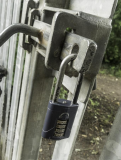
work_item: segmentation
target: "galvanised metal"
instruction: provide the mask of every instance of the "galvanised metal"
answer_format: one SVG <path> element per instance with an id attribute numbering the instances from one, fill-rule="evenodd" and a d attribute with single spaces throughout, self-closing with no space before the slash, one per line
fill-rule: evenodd
<path id="1" fill-rule="evenodd" d="M 30 21 L 30 25 L 32 26 L 33 18 L 36 19 L 35 15 L 36 16 L 40 17 L 40 14 L 37 9 L 39 6 L 39 0 L 29 0 L 27 6 L 26 15 L 25 22 L 23 23 L 28 24 L 29 19 Z M 28 41 L 29 37 L 28 36 L 27 38 L 25 33 L 23 36 L 23 43 L 22 44 L 23 48 L 29 52 L 33 51 L 32 50 L 32 44 L 28 42 L 29 40 Z M 32 13 L 30 14 L 30 13 L 32 9 Z M 31 20 L 30 20 L 30 16 L 31 14 Z"/>
<path id="2" fill-rule="evenodd" d="M 63 43 L 64 43 L 60 56 L 60 58 L 58 58 L 59 54 L 59 52 L 57 51 L 54 52 L 54 55 L 51 54 L 50 56 L 56 58 L 57 61 L 59 59 L 60 64 L 62 60 L 67 56 L 73 52 L 75 52 L 77 53 L 77 57 L 74 61 L 72 65 L 72 68 L 68 67 L 66 70 L 66 74 L 70 76 L 78 76 L 78 74 L 76 74 L 75 69 L 78 72 L 82 72 L 82 66 L 84 67 L 87 72 L 86 65 L 85 66 L 84 63 L 85 60 L 85 64 L 88 64 L 87 68 L 89 69 L 89 65 L 91 65 L 91 63 L 94 57 L 97 47 L 97 46 L 94 41 L 91 40 L 75 34 L 73 33 L 66 33 L 66 35 L 65 39 Z M 41 54 L 47 56 L 47 53 L 42 53 L 44 48 L 47 49 L 48 49 L 49 38 L 51 33 L 51 29 L 50 25 L 47 24 L 37 20 L 35 20 L 33 26 L 37 28 L 37 26 L 40 26 L 41 38 L 39 39 L 32 37 L 32 39 L 36 41 L 38 43 L 44 47 L 41 52 L 38 52 Z M 73 50 L 77 45 L 78 51 L 74 50 Z M 59 45 L 58 47 L 60 47 Z M 57 29 L 56 30 L 57 32 Z"/>
<path id="3" fill-rule="evenodd" d="M 45 4 L 44 2 L 40 4 L 41 20 L 47 23 L 47 26 L 52 25 L 52 20 L 55 13 L 59 11 L 63 12 L 66 7 L 65 14 L 71 14 L 75 15 L 81 19 L 81 30 L 79 35 L 84 38 L 90 39 L 96 42 L 98 47 L 97 51 L 90 68 L 84 77 L 80 91 L 79 102 L 80 106 L 74 124 L 72 131 L 71 137 L 65 141 L 57 143 L 54 152 L 52 159 L 55 160 L 68 160 L 70 159 L 74 144 L 83 116 L 88 100 L 89 96 L 91 92 L 95 77 L 99 70 L 104 53 L 108 40 L 111 28 L 111 19 L 115 8 L 116 4 L 112 4 L 117 1 L 112 0 L 108 1 L 102 0 L 103 1 L 97 0 L 92 1 L 88 0 L 82 1 L 75 0 L 65 1 L 63 0 L 59 1 L 51 0 L 47 0 Z M 44 57 L 46 57 L 46 48 L 41 45 L 43 43 L 37 42 L 37 48 L 33 50 L 32 55 L 35 56 L 35 50 L 41 53 L 44 56 L 39 55 L 40 58 L 38 62 L 39 69 L 36 75 L 35 81 L 33 81 L 34 77 L 34 70 L 29 76 L 29 84 L 27 90 L 25 93 L 24 97 L 27 97 L 22 101 L 27 105 L 23 106 L 24 110 L 21 114 L 20 119 L 24 116 L 24 120 L 19 122 L 20 126 L 21 135 L 22 135 L 19 142 L 20 144 L 17 149 L 18 153 L 16 158 L 16 152 L 14 152 L 14 159 L 19 159 L 22 157 L 22 159 L 29 159 L 36 160 L 39 148 L 39 141 L 41 141 L 40 134 L 42 127 L 42 121 L 46 110 L 45 107 L 45 100 L 48 101 L 52 83 L 52 78 L 50 79 L 52 75 L 48 69 L 44 68 Z M 74 84 L 76 80 L 74 77 L 70 78 L 66 76 L 63 83 L 68 90 L 72 93 L 74 93 L 73 88 Z M 9 149 L 6 150 L 9 157 L 11 157 L 12 149 L 11 149 L 13 134 L 11 139 L 12 140 L 8 139 Z M 11 117 L 11 122 L 8 128 L 14 128 L 13 120 Z M 38 128 L 38 118 L 37 114 L 39 109 L 39 117 L 41 117 L 41 122 L 39 118 L 40 124 Z M 31 73 L 31 67 L 33 70 L 33 59 L 32 57 L 30 71 Z M 62 52 L 59 53 L 58 59 L 62 58 Z M 41 31 L 41 35 L 45 35 L 48 40 L 50 38 L 46 36 L 49 34 L 43 34 Z M 51 68 L 53 64 L 52 60 L 49 67 Z M 14 104 L 13 111 L 17 110 Z M 71 21 L 71 16 L 67 16 L 69 17 L 68 21 Z M 39 93 L 42 97 L 40 104 L 40 98 Z M 109 4 L 109 8 L 104 4 Z M 49 31 L 49 26 L 45 28 Z M 75 28 L 71 28 L 75 33 L 77 32 L 73 29 Z M 60 7 L 58 8 L 53 9 L 53 7 Z M 77 11 L 71 11 L 71 9 L 75 10 Z M 23 15 L 25 15 L 25 9 Z M 88 13 L 82 13 L 86 11 Z M 38 74 L 41 74 L 39 78 Z M 28 107 L 30 102 L 30 108 Z M 62 47 L 63 49 L 64 40 Z M 33 116 L 34 118 L 34 124 L 33 121 Z M 35 122 L 36 124 L 37 127 L 35 127 Z M 27 14 L 29 18 L 31 17 Z M 65 16 L 64 20 L 67 18 Z M 64 23 L 62 22 L 60 26 Z M 38 29 L 40 27 L 38 24 Z M 58 38 L 56 36 L 56 41 Z M 49 84 L 49 79 L 51 81 Z M 17 118 L 14 116 L 15 120 Z M 29 13 L 31 14 L 31 10 Z M 14 96 L 13 101 L 14 103 Z M 34 63 L 35 66 L 35 60 Z"/>
<path id="4" fill-rule="evenodd" d="M 74 33 L 78 35 L 92 40 L 96 42 L 97 46 L 99 46 L 97 50 L 96 55 L 93 61 L 94 64 L 92 64 L 93 66 L 88 73 L 88 75 L 94 76 L 98 73 L 102 60 L 106 47 L 111 30 L 111 19 L 99 17 L 85 13 L 81 12 L 73 12 L 70 14 L 66 12 L 70 11 L 71 10 L 66 10 L 62 13 L 56 11 L 63 11 L 65 10 L 56 8 L 52 11 L 53 8 L 49 7 L 44 7 L 42 11 L 42 17 L 44 18 L 44 22 L 48 23 L 48 28 L 50 27 L 49 24 L 51 24 L 52 25 L 51 30 L 49 28 L 49 33 L 47 32 L 42 32 L 44 40 L 45 40 L 46 44 L 47 49 L 39 48 L 40 54 L 42 50 L 42 55 L 45 55 L 45 63 L 47 67 L 56 70 L 60 69 L 59 68 L 60 62 L 61 64 L 62 51 L 65 46 L 64 45 L 64 40 L 67 36 L 64 31 L 68 28 L 74 29 Z M 38 43 L 43 46 L 43 41 L 39 42 Z M 36 24 L 38 22 L 34 22 L 36 26 L 40 23 Z M 44 54 L 43 52 L 44 49 Z M 96 66 L 98 67 L 93 67 Z"/>

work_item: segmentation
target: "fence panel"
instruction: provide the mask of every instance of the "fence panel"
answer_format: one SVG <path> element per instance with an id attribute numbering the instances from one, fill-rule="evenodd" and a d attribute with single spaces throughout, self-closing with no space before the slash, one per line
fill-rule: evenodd
<path id="1" fill-rule="evenodd" d="M 6 14 L 7 0 L 1 0 L 1 5 L 0 3 L 1 8 L 0 23 L 0 33 L 2 31 L 5 26 L 6 18 Z M 0 98 L 0 107 L 1 105 L 0 110 L 0 116 L 1 114 L 0 119 L 0 129 L 1 127 L 2 122 L 2 118 L 3 112 L 2 114 L 3 110 L 3 106 L 4 100 L 3 102 L 4 98 L 4 94 L 2 94 Z M 2 47 L 4 46 L 0 47 L 0 65 L 3 65 L 2 57 L 3 59 L 2 54 L 3 56 Z M 5 84 L 5 77 L 1 83 L 1 89 L 3 89 L 4 88 L 3 84 Z"/>
<path id="2" fill-rule="evenodd" d="M 14 68 L 15 58 L 16 49 L 17 39 L 17 35 L 15 35 L 3 45 L 3 47 L 1 47 L 1 53 L 5 52 L 2 55 L 2 64 L 3 64 L 5 68 L 7 68 L 8 73 L 7 78 L 4 78 L 2 82 L 2 89 L 1 106 L 1 114 L 3 118 L 1 118 L 2 124 L 1 143 L 2 141 L 2 159 L 5 160 L 5 152 L 7 136 L 8 122 L 9 113 L 10 107 L 11 98 L 13 81 L 14 71 L 13 73 Z M 2 6 L 2 12 L 4 12 L 1 16 L 1 23 L 2 21 L 1 31 L 11 24 L 20 22 L 19 21 L 19 18 L 21 6 L 21 0 L 16 0 L 18 1 L 9 0 L 11 1 L 3 1 Z M 10 49 L 9 46 L 9 42 L 10 40 Z"/>
<path id="3" fill-rule="evenodd" d="M 3 31 L 4 27 L 5 29 L 6 18 L 7 10 L 6 9 L 8 5 L 8 0 L 6 0 L 2 1 L 2 2 L 1 6 L 2 4 L 1 13 L 1 19 L 0 24 L 1 22 L 0 32 Z M 4 46 L 0 47 L 0 59 L 2 59 L 3 51 L 3 47 Z"/>
<path id="4" fill-rule="evenodd" d="M 2 123 L 1 133 L 2 151 L 2 160 L 37 160 L 38 158 L 39 148 L 42 142 L 41 133 L 49 99 L 50 97 L 54 74 L 51 70 L 45 68 L 44 59 L 43 55 L 38 54 L 36 47 L 34 45 L 31 53 L 25 52 L 22 47 L 22 39 L 23 37 L 21 33 L 19 36 L 15 35 L 0 48 L 0 56 L 1 62 L 7 70 L 8 72 L 7 78 L 4 78 L 1 84 L 3 92 L 0 101 L 0 123 Z M 77 136 L 83 117 L 86 107 L 90 93 L 92 89 L 93 85 L 95 79 L 89 80 L 85 78 L 83 83 L 78 101 L 79 107 L 74 123 L 70 138 L 57 142 L 56 143 L 53 155 L 52 160 L 70 160 L 71 156 Z M 112 0 L 108 1 L 102 0 L 92 0 L 94 1 L 86 0 L 87 1 L 79 0 L 74 0 L 67 0 L 67 2 L 63 1 L 60 8 L 67 8 L 67 5 L 69 10 L 74 10 L 81 11 L 105 18 L 109 18 L 112 17 L 117 0 Z M 23 3 L 22 18 L 21 22 L 24 23 L 25 19 L 28 2 L 29 0 L 21 1 L 23 0 L 0 0 L 0 18 L 0 31 L 11 24 L 19 22 L 21 7 L 21 3 Z M 69 91 L 69 98 L 71 101 L 74 91 L 73 87 L 76 82 L 76 78 L 70 78 L 65 76 L 63 84 Z M 40 0 L 40 4 L 39 9 L 43 8 L 45 3 L 52 7 L 53 7 L 49 1 Z M 51 3 L 59 8 L 60 3 L 56 2 L 58 5 Z M 57 77 L 57 71 L 55 75 Z M 82 94 L 83 90 L 85 92 Z"/>
<path id="5" fill-rule="evenodd" d="M 115 1 L 117 2 L 117 0 L 109 0 L 111 1 L 105 0 L 95 0 L 91 1 L 87 0 L 83 1 L 84 0 L 79 1 L 81 0 L 70 0 L 70 4 L 69 8 L 73 10 L 83 11 L 83 12 L 87 13 L 101 17 L 105 18 L 109 18 L 111 16 L 113 7 L 111 6 L 113 6 Z"/>
<path id="6" fill-rule="evenodd" d="M 10 24 L 11 26 L 13 15 L 13 9 L 14 1 L 12 0 L 10 1 L 8 1 L 7 6 L 6 16 L 5 21 L 5 28 L 9 26 Z M 4 51 L 4 54 L 2 56 L 2 61 L 5 68 L 7 68 L 8 62 L 7 64 L 8 60 L 9 48 L 9 44 L 10 40 L 9 40 L 2 46 L 1 50 L 2 54 Z M 6 110 L 6 104 L 4 103 L 5 101 L 5 97 L 7 97 L 6 93 L 5 95 L 6 91 L 6 78 L 4 78 L 4 80 L 2 82 L 2 102 L 3 102 L 1 106 L 1 107 L 3 110 L 3 119 L 5 119 L 5 122 L 7 120 L 5 116 L 6 112 L 5 114 Z M 2 143 L 2 154 L 4 158 L 5 151 L 6 137 L 6 129 L 7 131 L 6 127 L 7 127 L 3 122 L 2 127 L 1 139 Z"/>
<path id="7" fill-rule="evenodd" d="M 25 56 L 24 53 L 25 51 L 19 46 L 15 43 L 18 41 L 18 37 L 16 33 L 11 39 L 10 44 L 9 54 L 8 67 L 9 75 L 10 73 L 7 83 L 8 87 L 7 100 L 7 105 L 6 120 L 5 127 L 6 125 L 6 130 L 7 142 L 6 147 L 5 160 L 11 160 L 12 158 L 13 145 L 14 141 L 15 128 L 17 112 L 18 110 L 19 96 L 21 88 L 20 89 L 21 85 L 22 76 L 24 57 Z M 13 14 L 12 24 L 20 22 L 19 21 L 20 17 L 21 5 L 22 1 L 20 0 L 16 0 L 18 1 L 14 1 L 14 5 Z M 9 120 L 8 122 L 9 111 L 10 109 L 10 115 Z M 8 130 L 8 132 L 7 130 L 7 126 L 9 123 Z M 14 68 L 14 64 L 15 66 L 15 71 Z M 13 85 L 13 89 L 11 88 Z M 7 131 L 9 134 L 7 135 Z M 17 47 L 19 48 L 17 50 Z M 17 54 L 16 52 L 17 51 Z"/>
<path id="8" fill-rule="evenodd" d="M 94 79 L 93 79 L 90 81 L 86 81 L 86 79 L 85 78 L 81 91 L 84 91 L 84 92 L 81 92 L 78 100 L 79 106 L 79 107 L 74 123 L 71 133 L 71 136 L 67 139 L 58 142 L 57 141 L 55 146 L 53 155 L 52 160 L 70 160 L 77 136 L 78 134 L 79 128 L 81 125 L 81 124 L 83 117 L 88 101 L 89 96 L 91 91 L 92 86 L 93 88 Z M 106 1 L 104 0 L 102 1 L 98 0 L 91 1 L 89 0 L 83 1 L 76 0 L 76 1 L 71 0 L 70 3 L 70 9 L 75 10 L 84 11 L 84 12 L 99 16 L 105 18 L 110 18 L 111 14 L 112 16 L 113 8 L 115 7 L 117 0 Z M 74 85 L 75 79 L 73 78 L 71 79 L 65 76 L 64 82 L 63 83 L 66 88 L 67 88 L 72 94 L 74 90 L 73 86 L 76 86 Z M 88 93 L 84 94 L 85 90 L 87 90 L 87 92 Z M 108 10 L 107 8 L 106 6 L 108 6 Z M 70 95 L 69 98 L 71 98 Z M 86 97 L 84 96 L 87 95 Z"/>

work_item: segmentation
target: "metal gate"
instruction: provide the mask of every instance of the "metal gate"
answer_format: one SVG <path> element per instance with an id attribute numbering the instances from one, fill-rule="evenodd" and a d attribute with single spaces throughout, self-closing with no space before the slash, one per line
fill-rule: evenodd
<path id="1" fill-rule="evenodd" d="M 37 160 L 38 158 L 39 149 L 42 143 L 41 133 L 47 108 L 48 102 L 50 98 L 53 83 L 53 79 L 57 76 L 60 59 L 59 55 L 62 48 L 55 49 L 54 56 L 50 54 L 53 50 L 49 51 L 51 48 L 51 43 L 48 39 L 54 35 L 56 29 L 58 33 L 62 25 L 57 18 L 63 16 L 62 22 L 65 28 L 70 27 L 73 19 L 74 19 L 77 27 L 74 35 L 73 36 L 79 42 L 75 41 L 83 48 L 80 52 L 86 52 L 89 47 L 89 43 L 93 43 L 88 40 L 88 46 L 80 36 L 94 41 L 97 45 L 97 50 L 90 69 L 84 78 L 78 99 L 79 107 L 73 126 L 70 137 L 64 140 L 56 142 L 52 160 L 68 160 L 70 159 L 77 136 L 83 117 L 88 101 L 88 99 L 94 84 L 96 76 L 100 68 L 101 63 L 107 44 L 111 29 L 111 23 L 115 9 L 117 4 L 117 0 L 73 0 L 29 0 L 0 0 L 0 32 L 11 24 L 20 22 L 28 24 L 45 31 L 43 35 L 44 37 L 40 43 L 37 38 L 31 37 L 32 43 L 28 42 L 30 37 L 22 34 L 12 36 L 0 49 L 0 63 L 7 71 L 7 76 L 2 79 L 1 86 L 2 94 L 0 100 L 0 122 L 1 126 L 0 130 L 1 140 L 0 146 L 1 148 L 0 159 L 5 160 Z M 69 91 L 68 99 L 72 99 L 74 92 L 74 88 L 77 78 L 66 76 L 64 78 L 63 84 Z M 73 48 L 72 45 L 70 51 L 65 45 L 63 48 L 64 52 L 71 52 Z M 67 37 L 66 42 L 71 43 L 69 37 Z M 78 24 L 78 17 L 82 20 Z M 75 64 L 76 69 L 81 66 Z M 90 33 L 88 32 L 89 28 L 92 28 Z M 60 35 L 53 37 L 58 39 Z M 66 25 L 65 25 L 67 21 L 71 21 Z M 56 27 L 56 21 L 58 24 Z M 48 49 L 49 44 L 50 48 Z"/>

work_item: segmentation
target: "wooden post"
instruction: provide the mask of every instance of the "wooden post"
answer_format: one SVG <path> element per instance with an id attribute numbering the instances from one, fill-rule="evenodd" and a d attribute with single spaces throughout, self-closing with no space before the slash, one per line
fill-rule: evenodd
<path id="1" fill-rule="evenodd" d="M 19 40 L 17 56 L 16 61 L 15 56 L 16 43 L 17 35 L 12 37 L 10 43 L 10 50 L 9 47 L 9 42 L 7 42 L 3 49 L 5 49 L 6 53 L 3 57 L 3 63 L 7 68 L 9 73 L 6 82 L 6 87 L 5 84 L 5 79 L 2 84 L 3 94 L 1 101 L 2 106 L 0 110 L 0 114 L 2 114 L 4 100 L 6 100 L 5 107 L 5 121 L 3 124 L 2 132 L 3 156 L 3 160 L 37 160 L 38 157 L 39 147 L 41 144 L 41 133 L 43 125 L 49 99 L 53 82 L 53 77 L 52 70 L 45 69 L 44 61 L 44 57 L 40 56 L 33 45 L 33 49 L 31 53 L 25 52 L 21 46 L 22 42 L 22 34 Z M 94 79 L 89 80 L 85 78 L 83 83 L 78 101 L 79 105 L 79 108 L 75 119 L 70 138 L 61 141 L 56 143 L 53 155 L 52 160 L 70 160 L 73 149 L 77 136 L 83 117 L 85 111 L 89 96 L 93 87 Z M 93 1 L 87 0 L 83 1 L 83 0 L 66 0 L 66 4 L 64 0 L 63 0 L 61 8 L 67 8 L 69 5 L 68 9 L 73 10 L 81 11 L 105 18 L 111 18 L 114 12 L 117 0 L 91 0 Z M 19 15 L 21 7 L 21 0 L 12 1 L 4 0 L 2 3 L 2 13 L 0 18 L 1 24 L 1 30 L 3 30 L 5 16 L 6 18 L 6 26 L 10 24 L 12 19 L 12 23 L 15 23 L 19 21 Z M 70 100 L 74 92 L 74 88 L 71 86 L 75 86 L 76 78 L 70 78 L 65 76 L 63 84 L 69 91 L 69 98 Z M 28 0 L 25 0 L 22 13 L 22 23 L 24 23 L 25 19 Z M 43 7 L 44 0 L 40 0 L 40 8 Z M 46 4 L 52 7 L 52 3 L 50 5 L 49 0 L 46 0 Z M 12 6 L 14 2 L 13 19 L 12 16 Z M 15 75 L 13 69 L 15 60 L 16 62 L 15 69 Z M 5 6 L 8 6 L 7 14 L 4 10 L 5 10 Z M 60 3 L 55 1 L 58 7 Z M 0 56 L 2 55 L 1 48 L 0 50 Z M 6 99 L 3 98 L 6 92 Z M 7 56 L 9 61 L 7 63 Z M 10 112 L 10 119 L 9 116 L 9 110 Z M 10 56 L 8 57 L 7 52 Z M 13 81 L 13 76 L 14 78 L 14 84 Z M 6 136 L 7 138 L 7 144 L 6 141 Z M 50 0 L 53 2 L 54 0 Z"/>

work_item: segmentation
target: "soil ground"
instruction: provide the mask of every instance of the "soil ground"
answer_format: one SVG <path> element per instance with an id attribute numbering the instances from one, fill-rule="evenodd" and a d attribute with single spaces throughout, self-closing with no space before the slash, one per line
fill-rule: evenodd
<path id="1" fill-rule="evenodd" d="M 89 101 L 84 117 L 75 145 L 74 151 L 73 151 L 71 160 L 98 160 L 101 152 L 105 143 L 107 137 L 114 120 L 117 111 L 120 104 L 121 98 L 121 88 L 120 90 L 121 84 L 121 79 L 107 75 L 101 74 L 97 76 L 97 90 L 93 91 L 90 97 Z M 40 150 L 39 160 L 51 160 L 55 142 L 50 140 L 49 141 L 44 139 L 43 140 L 42 146 Z"/>

